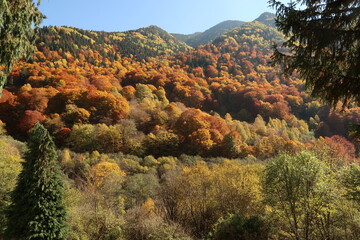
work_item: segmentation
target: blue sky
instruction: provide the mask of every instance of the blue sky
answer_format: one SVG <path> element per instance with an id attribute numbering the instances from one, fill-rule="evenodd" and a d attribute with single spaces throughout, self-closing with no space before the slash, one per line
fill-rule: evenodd
<path id="1" fill-rule="evenodd" d="M 225 20 L 235 20 L 252 21 L 265 11 L 275 12 L 268 7 L 267 0 L 184 0 L 180 1 L 168 0 L 66 0 L 41 0 L 40 10 L 47 16 L 42 25 L 63 26 L 61 25 L 72 26 L 89 30 L 120 31 L 131 30 L 152 25 L 156 25 L 171 33 L 182 33 L 186 34 L 205 30 Z"/>

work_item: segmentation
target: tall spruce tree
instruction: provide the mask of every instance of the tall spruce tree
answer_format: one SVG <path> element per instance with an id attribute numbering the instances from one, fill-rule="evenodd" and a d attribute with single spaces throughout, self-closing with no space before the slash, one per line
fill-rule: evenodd
<path id="1" fill-rule="evenodd" d="M 34 50 L 34 46 L 31 44 L 34 42 L 36 35 L 36 30 L 44 17 L 35 5 L 33 0 L 0 0 L 0 74 L 0 97 L 1 95 L 2 89 L 11 70 L 15 61 L 16 60 L 22 57 L 29 57 Z M 39 5 L 40 1 L 36 4 Z"/>
<path id="2" fill-rule="evenodd" d="M 291 73 L 295 70 L 306 80 L 306 84 L 312 91 L 312 95 L 320 98 L 333 105 L 341 101 L 346 104 L 352 100 L 360 104 L 360 0 L 294 0 L 287 4 L 277 0 L 269 0 L 270 5 L 276 8 L 277 14 L 276 22 L 278 29 L 282 31 L 288 39 L 283 45 L 291 51 L 287 53 L 276 48 L 273 56 L 274 62 L 283 64 L 285 73 Z"/>
<path id="3" fill-rule="evenodd" d="M 41 124 L 37 123 L 31 131 L 31 135 L 28 144 L 28 150 L 26 154 L 26 160 L 23 164 L 23 169 L 19 176 L 16 188 L 12 194 L 12 202 L 7 213 L 8 221 L 6 235 L 7 239 L 26 240 L 35 239 L 40 240 L 65 239 L 66 231 L 66 213 L 63 198 L 63 185 L 60 175 L 60 171 L 54 142 L 46 129 Z"/>

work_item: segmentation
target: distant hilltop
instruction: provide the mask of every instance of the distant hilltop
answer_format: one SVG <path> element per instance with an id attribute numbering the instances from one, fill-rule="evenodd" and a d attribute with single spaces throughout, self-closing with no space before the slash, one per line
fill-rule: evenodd
<path id="1" fill-rule="evenodd" d="M 244 26 L 246 22 L 234 20 L 229 20 L 220 23 L 203 32 L 199 32 L 187 35 L 181 34 L 171 34 L 160 28 L 153 25 L 135 30 L 131 30 L 122 32 L 110 32 L 85 30 L 73 27 L 61 26 L 63 27 L 44 27 L 40 30 L 39 35 L 38 43 L 42 42 L 49 50 L 56 51 L 59 49 L 70 52 L 76 57 L 85 49 L 97 50 L 103 57 L 112 61 L 117 59 L 122 56 L 133 57 L 137 59 L 144 59 L 147 57 L 154 57 L 164 55 L 174 55 L 185 51 L 190 50 L 194 47 L 211 43 L 216 39 L 225 34 L 239 27 Z M 270 13 L 264 13 L 252 22 L 260 22 L 268 26 L 273 27 L 275 14 Z M 108 46 L 113 46 L 110 50 Z M 66 39 L 69 41 L 62 41 Z"/>
<path id="2" fill-rule="evenodd" d="M 268 12 L 266 12 L 262 14 L 256 19 L 254 20 L 257 21 L 264 23 L 264 24 L 269 26 L 276 27 L 275 23 L 275 19 L 276 15 L 272 13 Z"/>
<path id="3" fill-rule="evenodd" d="M 232 30 L 237 27 L 240 27 L 247 22 L 235 20 L 229 20 L 220 23 L 210 28 L 203 32 L 198 32 L 191 34 L 185 35 L 187 34 L 175 34 L 177 33 L 171 34 L 176 38 L 181 41 L 183 41 L 191 47 L 195 47 L 209 43 L 210 43 L 218 37 Z M 257 21 L 269 26 L 275 27 L 275 14 L 269 12 L 265 12 L 253 21 Z"/>

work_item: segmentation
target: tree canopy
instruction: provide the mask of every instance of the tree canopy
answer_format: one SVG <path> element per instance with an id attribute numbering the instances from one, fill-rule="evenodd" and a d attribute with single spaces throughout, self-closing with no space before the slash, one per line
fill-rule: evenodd
<path id="1" fill-rule="evenodd" d="M 285 35 L 288 39 L 283 43 L 283 47 L 288 48 L 290 52 L 283 51 L 277 48 L 273 56 L 274 63 L 282 63 L 284 67 L 284 72 L 290 74 L 296 70 L 306 81 L 307 86 L 312 90 L 313 96 L 317 96 L 329 103 L 334 105 L 340 101 L 343 101 L 345 105 L 350 101 L 360 102 L 360 64 L 359 60 L 360 56 L 360 2 L 356 0 L 295 0 L 288 4 L 282 3 L 276 0 L 269 0 L 271 6 L 275 7 L 277 14 L 276 23 L 278 27 Z"/>

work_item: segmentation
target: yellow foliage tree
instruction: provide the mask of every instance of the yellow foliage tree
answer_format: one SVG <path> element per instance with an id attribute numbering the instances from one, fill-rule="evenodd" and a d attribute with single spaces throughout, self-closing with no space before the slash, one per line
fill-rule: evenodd
<path id="1" fill-rule="evenodd" d="M 126 175 L 124 171 L 121 170 L 119 166 L 115 163 L 109 162 L 101 162 L 92 167 L 92 168 L 94 183 L 95 186 L 100 186 L 107 177 L 116 176 L 124 176 Z"/>
<path id="2" fill-rule="evenodd" d="M 167 213 L 169 218 L 178 221 L 196 236 L 201 237 L 205 235 L 221 216 L 231 213 L 239 212 L 245 216 L 257 215 L 261 209 L 261 187 L 259 175 L 263 168 L 261 165 L 243 165 L 234 161 L 224 161 L 223 163 L 214 165 L 210 168 L 205 162 L 198 162 L 193 166 L 184 166 L 176 177 L 170 173 L 171 179 L 169 178 L 163 186 L 162 196 L 166 213 Z"/>

